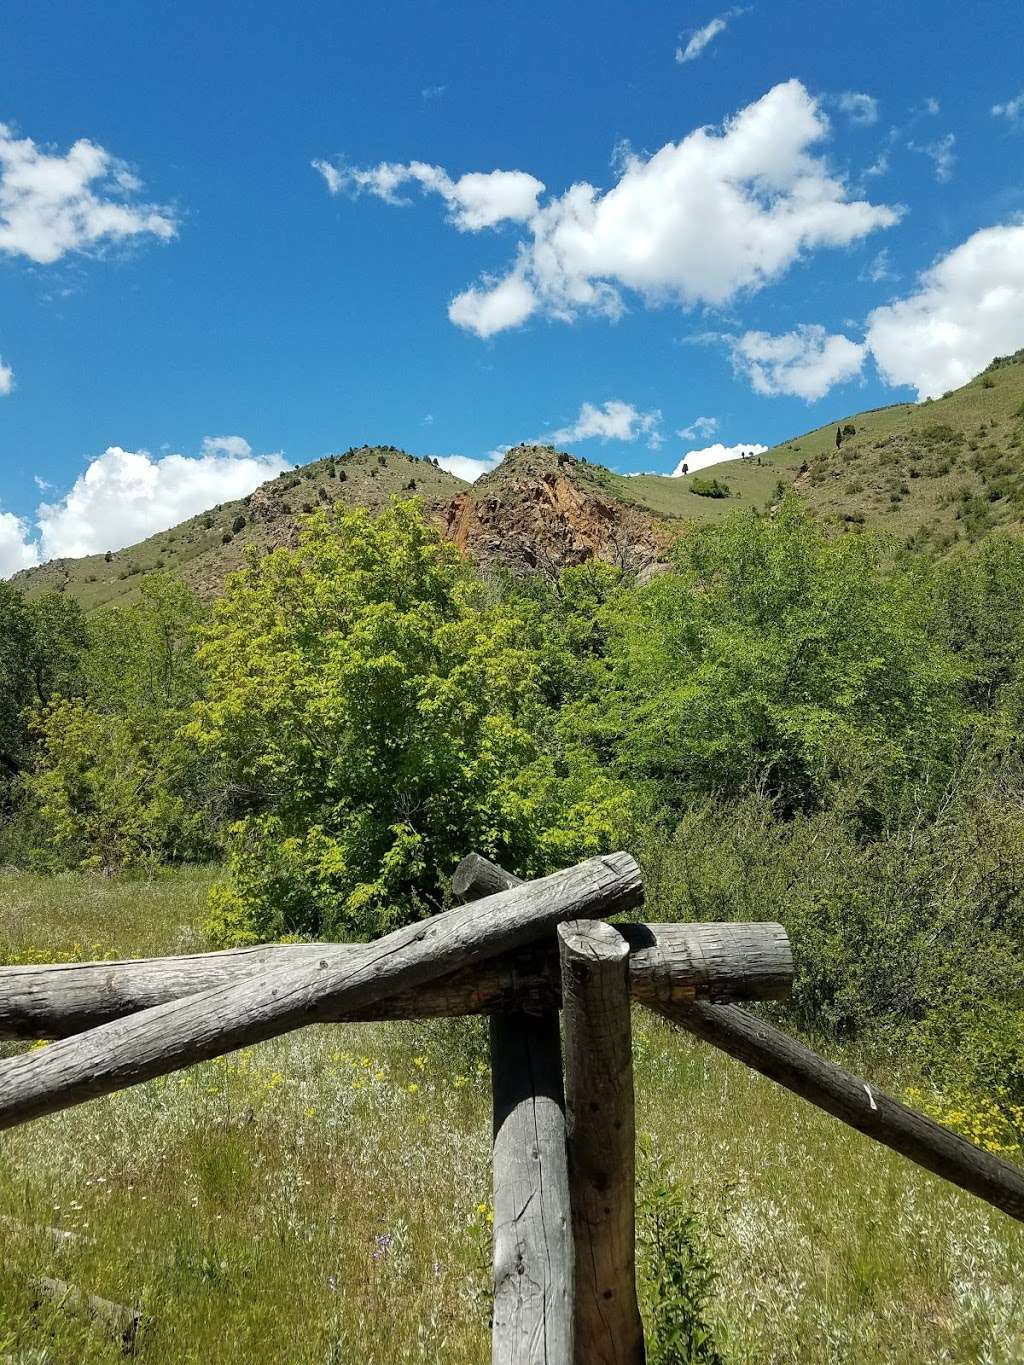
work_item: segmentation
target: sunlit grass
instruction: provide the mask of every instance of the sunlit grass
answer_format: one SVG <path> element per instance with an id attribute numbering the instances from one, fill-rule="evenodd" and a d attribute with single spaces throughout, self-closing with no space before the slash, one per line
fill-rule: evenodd
<path id="1" fill-rule="evenodd" d="M 149 1365 L 204 1363 L 476 1362 L 488 1359 L 489 1097 L 479 1026 L 441 1024 L 316 1027 L 0 1135 L 0 1212 L 18 1225 L 0 1221 L 0 1356 L 23 1362 L 101 1362 L 122 1359 L 120 1347 L 95 1327 L 49 1307 L 33 1308 L 32 1276 L 58 1276 L 106 1298 L 142 1305 L 145 1320 L 137 1355 Z M 1024 1359 L 1024 1235 L 1016 1224 L 874 1145 L 747 1071 L 639 1011 L 634 1024 L 639 1128 L 659 1161 L 690 1187 L 709 1227 L 720 1281 L 710 1312 L 729 1362 L 1009 1362 Z M 191 948 L 207 874 L 189 873 L 142 884 L 89 878 L 0 878 L 0 946 L 62 950 L 90 942 L 131 954 Z M 75 1231 L 83 1240 L 57 1245 L 36 1227 Z"/>

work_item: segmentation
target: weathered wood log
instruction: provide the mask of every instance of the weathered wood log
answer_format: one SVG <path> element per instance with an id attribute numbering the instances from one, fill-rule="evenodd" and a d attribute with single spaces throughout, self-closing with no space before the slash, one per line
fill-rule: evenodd
<path id="1" fill-rule="evenodd" d="M 577 1365 L 643 1365 L 645 1358 L 643 1331 L 636 1295 L 635 1242 L 635 1125 L 627 942 L 613 926 L 601 922 L 577 920 L 559 925 L 563 991 L 563 1016 L 569 1173 L 576 1274 L 573 1359 Z"/>
<path id="2" fill-rule="evenodd" d="M 723 1051 L 859 1131 L 1018 1220 L 1024 1222 L 1024 1169 L 980 1148 L 890 1096 L 872 1084 L 825 1059 L 785 1033 L 734 1005 L 721 1005 L 652 1003 L 650 1007 L 668 1020 Z"/>
<path id="3" fill-rule="evenodd" d="M 493 1115 L 494 1293 L 492 1331 L 492 1365 L 554 1365 L 572 1360 L 573 1318 L 573 1255 L 558 1014 L 549 1010 L 537 1015 L 515 1011 L 491 1015 L 490 1026 Z"/>
<path id="4" fill-rule="evenodd" d="M 118 1340 L 126 1353 L 133 1352 L 136 1338 L 141 1322 L 141 1311 L 91 1294 L 70 1283 L 52 1277 L 41 1277 L 31 1281 L 38 1302 L 49 1301 L 58 1309 L 86 1316 L 111 1333 Z"/>
<path id="5" fill-rule="evenodd" d="M 572 1359 L 573 1299 L 573 1260 L 558 1003 L 561 989 L 556 990 L 556 1003 L 534 1011 L 518 1008 L 492 1013 L 489 1026 L 493 1132 L 492 1169 L 494 1233 L 493 1260 L 492 1365 L 548 1365 Z M 472 854 L 458 868 L 451 888 L 457 900 L 466 901 L 519 886 L 520 880 Z M 497 874 L 485 879 L 476 877 L 476 862 Z M 558 960 L 549 952 L 548 965 Z"/>
<path id="6" fill-rule="evenodd" d="M 0 1040 L 64 1038 L 166 1002 L 256 977 L 272 966 L 318 963 L 328 951 L 358 959 L 365 945 L 304 944 L 267 946 L 163 958 L 0 968 Z M 630 970 L 633 999 L 643 1001 L 780 999 L 789 992 L 793 970 L 789 942 L 779 924 L 756 924 L 626 924 L 619 927 L 631 947 Z M 515 1007 L 535 1011 L 560 1006 L 560 980 L 557 949 L 553 944 L 537 943 L 350 1010 L 340 1009 L 323 1017 L 336 1022 L 490 1013 Z"/>
<path id="7" fill-rule="evenodd" d="M 794 970 L 790 944 L 785 929 L 776 922 L 724 923 L 623 924 L 616 926 L 629 945 L 630 990 L 634 999 L 644 1002 L 653 1001 L 677 1002 L 701 999 L 715 1001 L 783 999 L 790 993 Z M 452 886 L 455 893 L 468 899 L 524 884 L 518 877 L 474 852 L 462 860 L 453 875 Z"/>
<path id="8" fill-rule="evenodd" d="M 326 947 L 316 960 L 272 967 L 254 978 L 161 1005 L 0 1063 L 0 1130 L 28 1120 L 343 1013 L 363 1008 L 393 993 L 417 987 L 442 974 L 515 949 L 549 932 L 561 921 L 578 912 L 599 915 L 623 912 L 642 903 L 642 882 L 637 864 L 626 854 L 618 852 L 450 911 L 342 953 Z"/>
<path id="9" fill-rule="evenodd" d="M 523 880 L 474 851 L 461 860 L 452 877 L 452 893 L 454 898 L 462 902 L 476 899 L 521 885 Z"/>

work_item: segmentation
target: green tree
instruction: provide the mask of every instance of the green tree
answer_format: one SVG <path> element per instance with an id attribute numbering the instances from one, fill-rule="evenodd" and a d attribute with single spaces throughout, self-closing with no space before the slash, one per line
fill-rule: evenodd
<path id="1" fill-rule="evenodd" d="M 231 883 L 213 895 L 214 926 L 221 938 L 266 938 L 289 932 L 357 937 L 372 935 L 437 909 L 445 898 L 447 877 L 467 850 L 476 849 L 527 875 L 543 869 L 546 859 L 606 841 L 607 825 L 579 818 L 588 783 L 544 756 L 541 740 L 545 717 L 539 652 L 522 639 L 522 620 L 493 600 L 463 557 L 424 522 L 416 503 L 394 503 L 375 520 L 365 510 L 320 512 L 309 521 L 296 550 L 278 549 L 261 559 L 254 551 L 230 582 L 200 649 L 210 686 L 191 731 L 249 806 L 231 832 Z M 565 838 L 551 838 L 561 819 Z M 548 770 L 523 776 L 540 762 Z"/>
<path id="2" fill-rule="evenodd" d="M 81 666 L 88 639 L 81 610 L 75 600 L 51 591 L 28 601 L 12 584 L 0 583 L 0 808 L 9 807 L 16 797 L 20 777 L 32 763 L 34 747 L 31 725 L 32 709 L 49 704 L 57 696 L 74 694 L 82 685 Z"/>
<path id="3" fill-rule="evenodd" d="M 605 608 L 610 641 L 604 675 L 592 695 L 574 709 L 575 732 L 624 772 L 654 780 L 674 802 L 696 792 L 734 797 L 760 787 L 775 796 L 783 812 L 815 808 L 842 788 L 844 800 L 877 813 L 906 782 L 928 772 L 939 777 L 953 745 L 960 716 L 958 664 L 933 631 L 927 578 L 893 562 L 882 543 L 869 536 L 828 539 L 792 499 L 786 501 L 776 517 L 740 515 L 680 542 L 676 570 L 631 593 L 618 596 Z"/>
<path id="4" fill-rule="evenodd" d="M 39 750 L 32 770 L 23 781 L 50 847 L 64 862 L 110 870 L 162 862 L 209 858 L 216 847 L 217 793 L 208 768 L 182 729 L 201 690 L 201 675 L 195 654 L 198 626 L 206 609 L 186 586 L 164 574 L 144 579 L 137 602 L 92 618 L 87 627 L 88 646 L 80 661 L 81 696 L 41 696 L 32 721 Z"/>

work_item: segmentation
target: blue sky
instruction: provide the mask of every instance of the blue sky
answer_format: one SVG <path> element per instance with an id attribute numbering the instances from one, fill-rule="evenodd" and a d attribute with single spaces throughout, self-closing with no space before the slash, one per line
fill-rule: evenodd
<path id="1" fill-rule="evenodd" d="M 747 6 L 392 3 L 371 7 L 120 3 L 86 6 L 10 0 L 5 12 L 0 119 L 0 576 L 42 555 L 118 547 L 294 463 L 367 441 L 448 457 L 471 474 L 516 440 L 546 437 L 619 469 L 670 472 L 687 450 L 774 442 L 856 409 L 943 391 L 1024 340 L 1023 13 L 1019 2 L 916 6 L 759 3 Z"/>

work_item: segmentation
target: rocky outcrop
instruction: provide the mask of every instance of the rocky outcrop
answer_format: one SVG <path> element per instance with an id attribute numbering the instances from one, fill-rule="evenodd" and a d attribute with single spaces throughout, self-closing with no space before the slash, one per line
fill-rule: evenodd
<path id="1" fill-rule="evenodd" d="M 541 571 L 555 575 L 560 569 L 597 558 L 633 573 L 645 573 L 664 561 L 672 537 L 667 525 L 647 511 L 624 502 L 602 490 L 597 472 L 569 455 L 545 447 L 522 446 L 509 451 L 501 465 L 466 492 L 433 509 L 440 532 L 484 566 L 499 564 L 517 571 Z"/>

